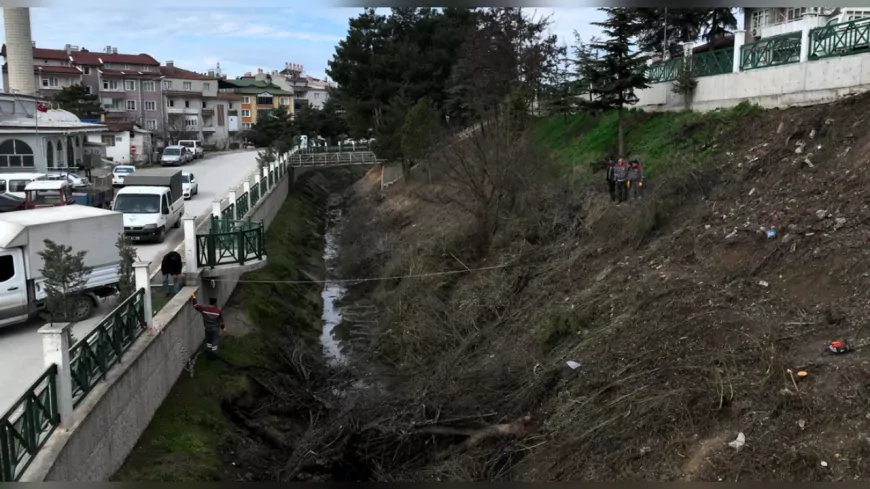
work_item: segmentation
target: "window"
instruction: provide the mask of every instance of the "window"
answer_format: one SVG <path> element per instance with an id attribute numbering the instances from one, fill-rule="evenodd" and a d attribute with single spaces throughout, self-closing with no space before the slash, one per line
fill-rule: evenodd
<path id="1" fill-rule="evenodd" d="M 250 129 L 252 126 L 252 124 L 250 123 L 242 123 L 242 128 L 245 129 Z"/>
<path id="2" fill-rule="evenodd" d="M 48 141 L 46 145 L 46 162 L 48 168 L 54 168 L 54 148 L 51 141 Z M 45 138 L 42 139 L 45 140 Z"/>
<path id="3" fill-rule="evenodd" d="M 103 83 L 103 89 L 106 90 L 118 90 L 119 88 L 119 84 L 117 80 L 105 80 L 104 78 Z"/>
<path id="4" fill-rule="evenodd" d="M 186 90 L 192 90 L 192 82 L 185 81 L 184 83 L 183 81 L 183 89 Z"/>
<path id="5" fill-rule="evenodd" d="M 203 109 L 207 109 L 207 102 L 205 101 L 202 102 L 202 107 Z"/>
<path id="6" fill-rule="evenodd" d="M 174 100 L 170 99 L 167 99 L 167 106 L 170 107 L 175 107 L 175 103 Z"/>
<path id="7" fill-rule="evenodd" d="M 124 70 L 129 70 L 131 69 L 129 64 L 124 64 L 123 67 Z"/>
<path id="8" fill-rule="evenodd" d="M 760 36 L 760 29 L 770 24 L 771 17 L 771 13 L 770 9 L 758 9 L 753 11 L 751 17 L 751 23 L 750 27 L 753 36 Z"/>
<path id="9" fill-rule="evenodd" d="M 84 86 L 85 93 L 90 94 L 92 93 L 92 89 L 91 86 L 87 85 Z"/>
<path id="10" fill-rule="evenodd" d="M 146 111 L 148 111 L 152 112 L 156 111 L 156 102 L 152 100 L 146 100 L 148 101 L 144 101 L 144 107 Z"/>
<path id="11" fill-rule="evenodd" d="M 84 66 L 82 67 L 81 67 L 83 74 L 88 75 L 90 75 L 91 71 L 89 66 Z"/>
<path id="12" fill-rule="evenodd" d="M 210 83 L 203 83 L 203 91 L 207 91 L 210 90 Z"/>
<path id="13" fill-rule="evenodd" d="M 244 96 L 242 102 L 244 104 L 250 104 L 250 97 L 248 96 Z"/>
<path id="14" fill-rule="evenodd" d="M 190 102 L 189 100 L 185 100 L 184 105 L 185 103 L 185 108 L 190 108 Z"/>
<path id="15" fill-rule="evenodd" d="M 134 91 L 137 89 L 137 85 L 136 80 L 125 80 L 124 83 L 126 92 L 127 91 Z"/>
<path id="16" fill-rule="evenodd" d="M 187 118 L 189 119 L 185 119 L 185 126 L 189 128 L 192 127 L 197 127 L 198 125 L 198 120 L 194 118 Z"/>
<path id="17" fill-rule="evenodd" d="M 126 103 L 126 109 L 129 111 L 135 111 L 136 109 L 136 101 L 134 100 L 127 100 Z"/>
<path id="18" fill-rule="evenodd" d="M 233 108 L 233 104 L 234 103 L 230 102 L 228 104 L 228 109 L 232 110 Z"/>
<path id="19" fill-rule="evenodd" d="M 20 180 L 11 180 L 8 182 L 9 192 L 24 192 L 27 185 L 33 181 L 28 179 L 24 180 L 18 179 Z"/>
<path id="20" fill-rule="evenodd" d="M 314 98 L 317 99 L 319 98 L 320 94 L 319 92 L 315 92 L 314 94 Z"/>
<path id="21" fill-rule="evenodd" d="M 108 147 L 114 147 L 115 145 L 115 139 L 114 135 L 102 135 L 101 138 L 101 142 Z"/>
<path id="22" fill-rule="evenodd" d="M 164 89 L 167 90 L 171 89 L 172 87 L 172 82 L 170 81 L 164 81 L 163 84 Z"/>
<path id="23" fill-rule="evenodd" d="M 117 212 L 155 214 L 160 212 L 160 197 L 153 194 L 127 194 L 117 196 L 112 209 Z"/>
<path id="24" fill-rule="evenodd" d="M 50 77 L 48 78 L 42 78 L 42 86 L 45 87 L 57 87 L 59 86 L 59 82 L 58 78 L 54 77 Z"/>
<path id="25" fill-rule="evenodd" d="M 12 255 L 7 254 L 0 257 L 0 283 L 6 282 L 12 279 L 15 275 L 15 271 L 14 260 Z"/>
<path id="26" fill-rule="evenodd" d="M 23 141 L 15 139 L 11 139 L 3 142 L 0 146 L 0 166 L 5 167 L 31 167 L 35 166 L 34 161 L 34 155 L 33 151 L 29 145 Z"/>
<path id="27" fill-rule="evenodd" d="M 285 106 L 289 105 L 290 104 L 290 100 L 289 97 L 281 97 L 280 100 L 280 105 Z"/>
<path id="28" fill-rule="evenodd" d="M 144 81 L 140 84 L 142 85 L 142 90 L 144 91 L 151 92 L 155 92 L 156 90 L 155 82 L 151 81 Z"/>
<path id="29" fill-rule="evenodd" d="M 244 117 L 250 117 L 251 115 L 251 111 L 249 110 L 242 110 L 241 112 L 241 116 Z"/>
<path id="30" fill-rule="evenodd" d="M 157 121 L 152 119 L 150 120 L 146 120 L 145 128 L 148 130 L 156 130 L 157 128 Z"/>
<path id="31" fill-rule="evenodd" d="M 853 9 L 849 9 L 844 11 L 841 17 L 840 22 L 847 22 L 861 19 L 865 18 L 870 17 L 870 11 Z"/>
<path id="32" fill-rule="evenodd" d="M 265 105 L 272 106 L 273 104 L 273 97 L 270 95 L 262 95 L 257 97 L 257 104 L 260 105 Z"/>

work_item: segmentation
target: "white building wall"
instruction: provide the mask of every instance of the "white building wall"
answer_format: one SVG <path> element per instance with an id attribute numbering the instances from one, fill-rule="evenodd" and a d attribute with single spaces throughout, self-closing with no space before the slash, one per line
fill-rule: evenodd
<path id="1" fill-rule="evenodd" d="M 117 133 L 106 132 L 99 134 L 89 134 L 87 139 L 91 142 L 102 143 L 102 136 L 110 136 L 114 137 L 114 146 L 106 145 L 106 157 L 119 164 L 131 164 L 131 155 L 130 151 L 131 141 L 130 134 L 127 130 Z"/>

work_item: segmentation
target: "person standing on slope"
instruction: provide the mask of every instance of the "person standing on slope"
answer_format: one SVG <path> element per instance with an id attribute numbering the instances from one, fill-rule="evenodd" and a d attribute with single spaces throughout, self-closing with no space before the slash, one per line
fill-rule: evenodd
<path id="1" fill-rule="evenodd" d="M 641 196 L 641 192 L 643 185 L 644 173 L 644 169 L 637 159 L 633 159 L 629 165 L 627 174 L 628 180 L 629 197 L 633 200 L 639 199 Z"/>
<path id="2" fill-rule="evenodd" d="M 618 162 L 613 166 L 613 174 L 617 195 L 617 200 L 619 203 L 627 201 L 627 195 L 628 187 L 627 189 L 628 166 L 623 158 L 619 158 Z"/>
<path id="3" fill-rule="evenodd" d="M 606 180 L 608 185 L 609 193 L 611 201 L 616 201 L 617 196 L 616 189 L 616 183 L 614 179 L 614 170 L 615 162 L 613 158 L 609 157 L 606 163 Z"/>
<path id="4" fill-rule="evenodd" d="M 202 305 L 197 303 L 195 293 L 190 292 L 190 300 L 196 311 L 200 312 L 203 318 L 203 323 L 205 330 L 206 351 L 212 355 L 217 352 L 221 336 L 226 330 L 226 329 L 221 309 L 217 305 L 217 298 L 209 298 L 209 305 Z"/>

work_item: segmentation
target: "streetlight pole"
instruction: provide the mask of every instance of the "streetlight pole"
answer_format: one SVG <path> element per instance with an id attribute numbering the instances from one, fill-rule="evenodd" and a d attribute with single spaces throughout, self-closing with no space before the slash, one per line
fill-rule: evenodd
<path id="1" fill-rule="evenodd" d="M 663 60 L 667 59 L 667 36 L 668 24 L 667 7 L 665 7 L 664 12 L 664 25 L 663 48 L 663 54 L 662 58 Z"/>

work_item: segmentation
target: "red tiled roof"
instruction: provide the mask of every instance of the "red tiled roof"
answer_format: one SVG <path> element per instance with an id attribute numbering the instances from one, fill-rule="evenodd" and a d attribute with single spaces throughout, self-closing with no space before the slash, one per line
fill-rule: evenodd
<path id="1" fill-rule="evenodd" d="M 160 73 L 167 78 L 194 80 L 215 80 L 218 78 L 213 77 L 176 67 L 164 66 L 160 66 Z"/>
<path id="2" fill-rule="evenodd" d="M 81 75 L 82 73 L 80 70 L 74 67 L 45 65 L 40 66 L 34 66 L 34 73 L 60 74 Z M 8 66 L 4 63 L 2 67 L 2 72 L 8 72 Z"/>
<path id="3" fill-rule="evenodd" d="M 136 54 L 125 54 L 121 53 L 115 54 L 87 51 L 72 51 L 68 54 L 65 50 L 40 48 L 34 47 L 33 52 L 34 59 L 57 60 L 70 60 L 71 55 L 75 63 L 80 64 L 94 66 L 100 65 L 100 58 L 105 63 L 115 63 L 154 66 L 158 66 L 161 64 L 150 55 L 144 53 Z M 6 45 L 4 43 L 0 50 L 0 56 L 6 57 Z"/>
<path id="4" fill-rule="evenodd" d="M 64 50 L 48 49 L 39 48 L 33 47 L 33 55 L 34 59 L 53 60 L 60 60 L 69 61 L 69 55 Z M 6 57 L 7 56 L 5 43 L 0 50 L 0 56 Z"/>
<path id="5" fill-rule="evenodd" d="M 161 76 L 157 73 L 136 71 L 134 70 L 127 71 L 119 70 L 101 69 L 100 72 L 102 76 L 107 77 L 105 76 L 111 77 L 115 76 L 119 77 L 136 78 L 149 78 L 156 79 Z"/>

